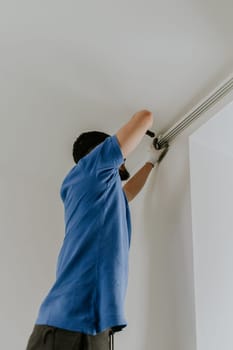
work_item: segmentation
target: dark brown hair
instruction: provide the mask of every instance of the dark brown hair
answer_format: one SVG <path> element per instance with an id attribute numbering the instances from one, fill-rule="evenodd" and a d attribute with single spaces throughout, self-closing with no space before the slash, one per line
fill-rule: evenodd
<path id="1" fill-rule="evenodd" d="M 79 135 L 75 141 L 73 145 L 73 151 L 72 151 L 74 162 L 77 163 L 81 158 L 87 154 L 94 148 L 99 144 L 103 142 L 109 135 L 103 132 L 97 131 L 90 131 L 88 132 L 84 132 Z"/>

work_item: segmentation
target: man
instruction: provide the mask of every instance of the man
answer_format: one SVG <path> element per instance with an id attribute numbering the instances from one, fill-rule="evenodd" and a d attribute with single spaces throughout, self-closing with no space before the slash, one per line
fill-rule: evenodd
<path id="1" fill-rule="evenodd" d="M 96 131 L 82 133 L 75 141 L 73 147 L 73 157 L 76 164 L 68 173 L 64 179 L 60 191 L 61 198 L 64 204 L 65 218 L 65 237 L 57 260 L 56 279 L 51 289 L 41 304 L 35 324 L 27 345 L 27 350 L 75 350 L 108 350 L 114 345 L 113 335 L 127 326 L 124 310 L 124 306 L 128 277 L 128 262 L 131 237 L 131 223 L 129 205 L 141 189 L 158 158 L 158 152 L 153 148 L 151 156 L 142 168 L 122 187 L 121 181 L 129 180 L 130 175 L 124 163 L 129 155 L 138 145 L 147 131 L 153 124 L 153 114 L 146 109 L 138 112 L 114 134 L 110 135 Z"/>

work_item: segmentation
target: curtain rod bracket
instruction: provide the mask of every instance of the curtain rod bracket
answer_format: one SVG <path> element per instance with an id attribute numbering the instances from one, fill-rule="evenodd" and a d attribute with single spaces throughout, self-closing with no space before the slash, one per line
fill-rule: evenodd
<path id="1" fill-rule="evenodd" d="M 156 150 L 159 150 L 165 147 L 166 146 L 162 147 L 161 148 L 160 139 L 162 138 L 162 134 L 159 135 L 153 139 L 153 144 Z"/>

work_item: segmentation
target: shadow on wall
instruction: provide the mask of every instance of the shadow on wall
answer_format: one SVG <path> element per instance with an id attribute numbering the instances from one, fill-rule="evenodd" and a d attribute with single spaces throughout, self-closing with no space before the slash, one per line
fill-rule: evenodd
<path id="1" fill-rule="evenodd" d="M 172 145 L 173 151 L 168 154 L 166 159 L 155 169 L 155 173 L 151 174 L 151 178 L 145 196 L 144 211 L 143 215 L 144 219 L 144 232 L 146 236 L 147 245 L 148 267 L 149 265 L 147 292 L 147 307 L 145 318 L 147 325 L 146 329 L 147 331 L 144 349 L 183 350 L 186 344 L 190 350 L 195 350 L 195 322 L 193 316 L 193 293 L 192 271 L 188 271 L 192 266 L 192 243 L 191 221 L 190 217 L 191 211 L 189 207 L 190 200 L 189 196 L 190 190 L 188 153 L 184 155 L 184 149 L 188 150 L 188 146 L 183 144 L 185 139 L 182 139 L 180 144 Z"/>

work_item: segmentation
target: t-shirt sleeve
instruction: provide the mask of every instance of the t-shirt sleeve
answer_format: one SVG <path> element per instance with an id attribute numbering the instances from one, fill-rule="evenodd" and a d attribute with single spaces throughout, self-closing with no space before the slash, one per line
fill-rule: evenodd
<path id="1" fill-rule="evenodd" d="M 96 167 L 97 169 L 106 168 L 119 168 L 119 167 L 124 161 L 123 155 L 117 138 L 115 134 L 114 134 L 105 139 L 99 146 L 99 149 L 97 149 L 97 160 Z"/>
<path id="2" fill-rule="evenodd" d="M 103 142 L 99 144 L 85 156 L 79 161 L 81 166 L 83 165 L 90 173 L 97 172 L 102 169 L 107 170 L 114 169 L 118 169 L 123 162 L 124 164 L 124 159 L 116 134 L 107 137 Z"/>

